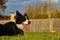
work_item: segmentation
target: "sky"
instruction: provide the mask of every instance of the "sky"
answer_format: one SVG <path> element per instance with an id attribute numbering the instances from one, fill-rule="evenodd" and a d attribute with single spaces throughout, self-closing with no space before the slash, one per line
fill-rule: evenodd
<path id="1" fill-rule="evenodd" d="M 15 12 L 16 14 L 16 10 L 20 10 L 18 11 L 21 12 L 23 15 L 25 13 L 25 9 L 27 4 L 30 3 L 32 4 L 37 2 L 38 1 L 41 3 L 42 2 L 47 0 L 8 0 L 9 1 L 5 4 L 7 4 L 7 8 L 5 10 L 5 15 L 10 15 L 10 12 Z M 51 0 L 51 2 L 55 2 L 58 6 L 56 7 L 60 7 L 60 0 Z"/>

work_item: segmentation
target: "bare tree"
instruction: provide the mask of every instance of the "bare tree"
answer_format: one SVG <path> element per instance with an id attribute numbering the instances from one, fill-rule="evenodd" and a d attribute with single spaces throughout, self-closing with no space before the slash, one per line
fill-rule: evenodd
<path id="1" fill-rule="evenodd" d="M 6 3 L 8 0 L 0 0 L 0 14 L 4 14 L 6 7 L 7 9 Z"/>

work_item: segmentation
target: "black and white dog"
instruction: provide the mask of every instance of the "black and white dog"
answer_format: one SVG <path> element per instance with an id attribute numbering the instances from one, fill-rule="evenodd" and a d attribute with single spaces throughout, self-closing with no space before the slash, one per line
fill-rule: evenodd
<path id="1" fill-rule="evenodd" d="M 30 24 L 30 22 L 28 16 L 27 17 L 26 13 L 23 15 L 20 14 L 20 12 L 16 11 L 16 18 L 15 22 L 11 21 L 13 22 L 9 22 L 5 24 L 0 24 L 0 36 L 4 35 L 8 35 L 13 36 L 11 35 L 16 35 L 21 34 L 19 35 L 24 35 L 24 31 L 21 29 L 26 28 L 28 31 L 29 29 L 28 24 Z M 18 25 L 19 25 L 19 26 L 18 27 Z"/>

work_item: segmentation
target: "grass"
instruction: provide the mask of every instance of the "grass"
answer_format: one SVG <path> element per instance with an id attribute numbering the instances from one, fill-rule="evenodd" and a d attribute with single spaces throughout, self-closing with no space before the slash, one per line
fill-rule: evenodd
<path id="1" fill-rule="evenodd" d="M 0 36 L 0 40 L 60 40 L 60 32 L 57 32 L 53 34 L 49 32 L 29 32 L 25 33 L 25 36 L 15 35 L 17 36 Z"/>

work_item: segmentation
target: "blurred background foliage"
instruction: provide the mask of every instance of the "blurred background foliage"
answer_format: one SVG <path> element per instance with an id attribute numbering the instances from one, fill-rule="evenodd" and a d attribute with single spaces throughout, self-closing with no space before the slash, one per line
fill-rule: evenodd
<path id="1" fill-rule="evenodd" d="M 46 2 L 46 1 L 42 3 L 38 2 L 34 3 L 36 4 L 28 4 L 26 7 L 26 12 L 28 15 L 30 19 L 40 19 L 53 18 L 60 18 L 60 9 L 56 7 L 56 4 L 54 3 Z"/>

